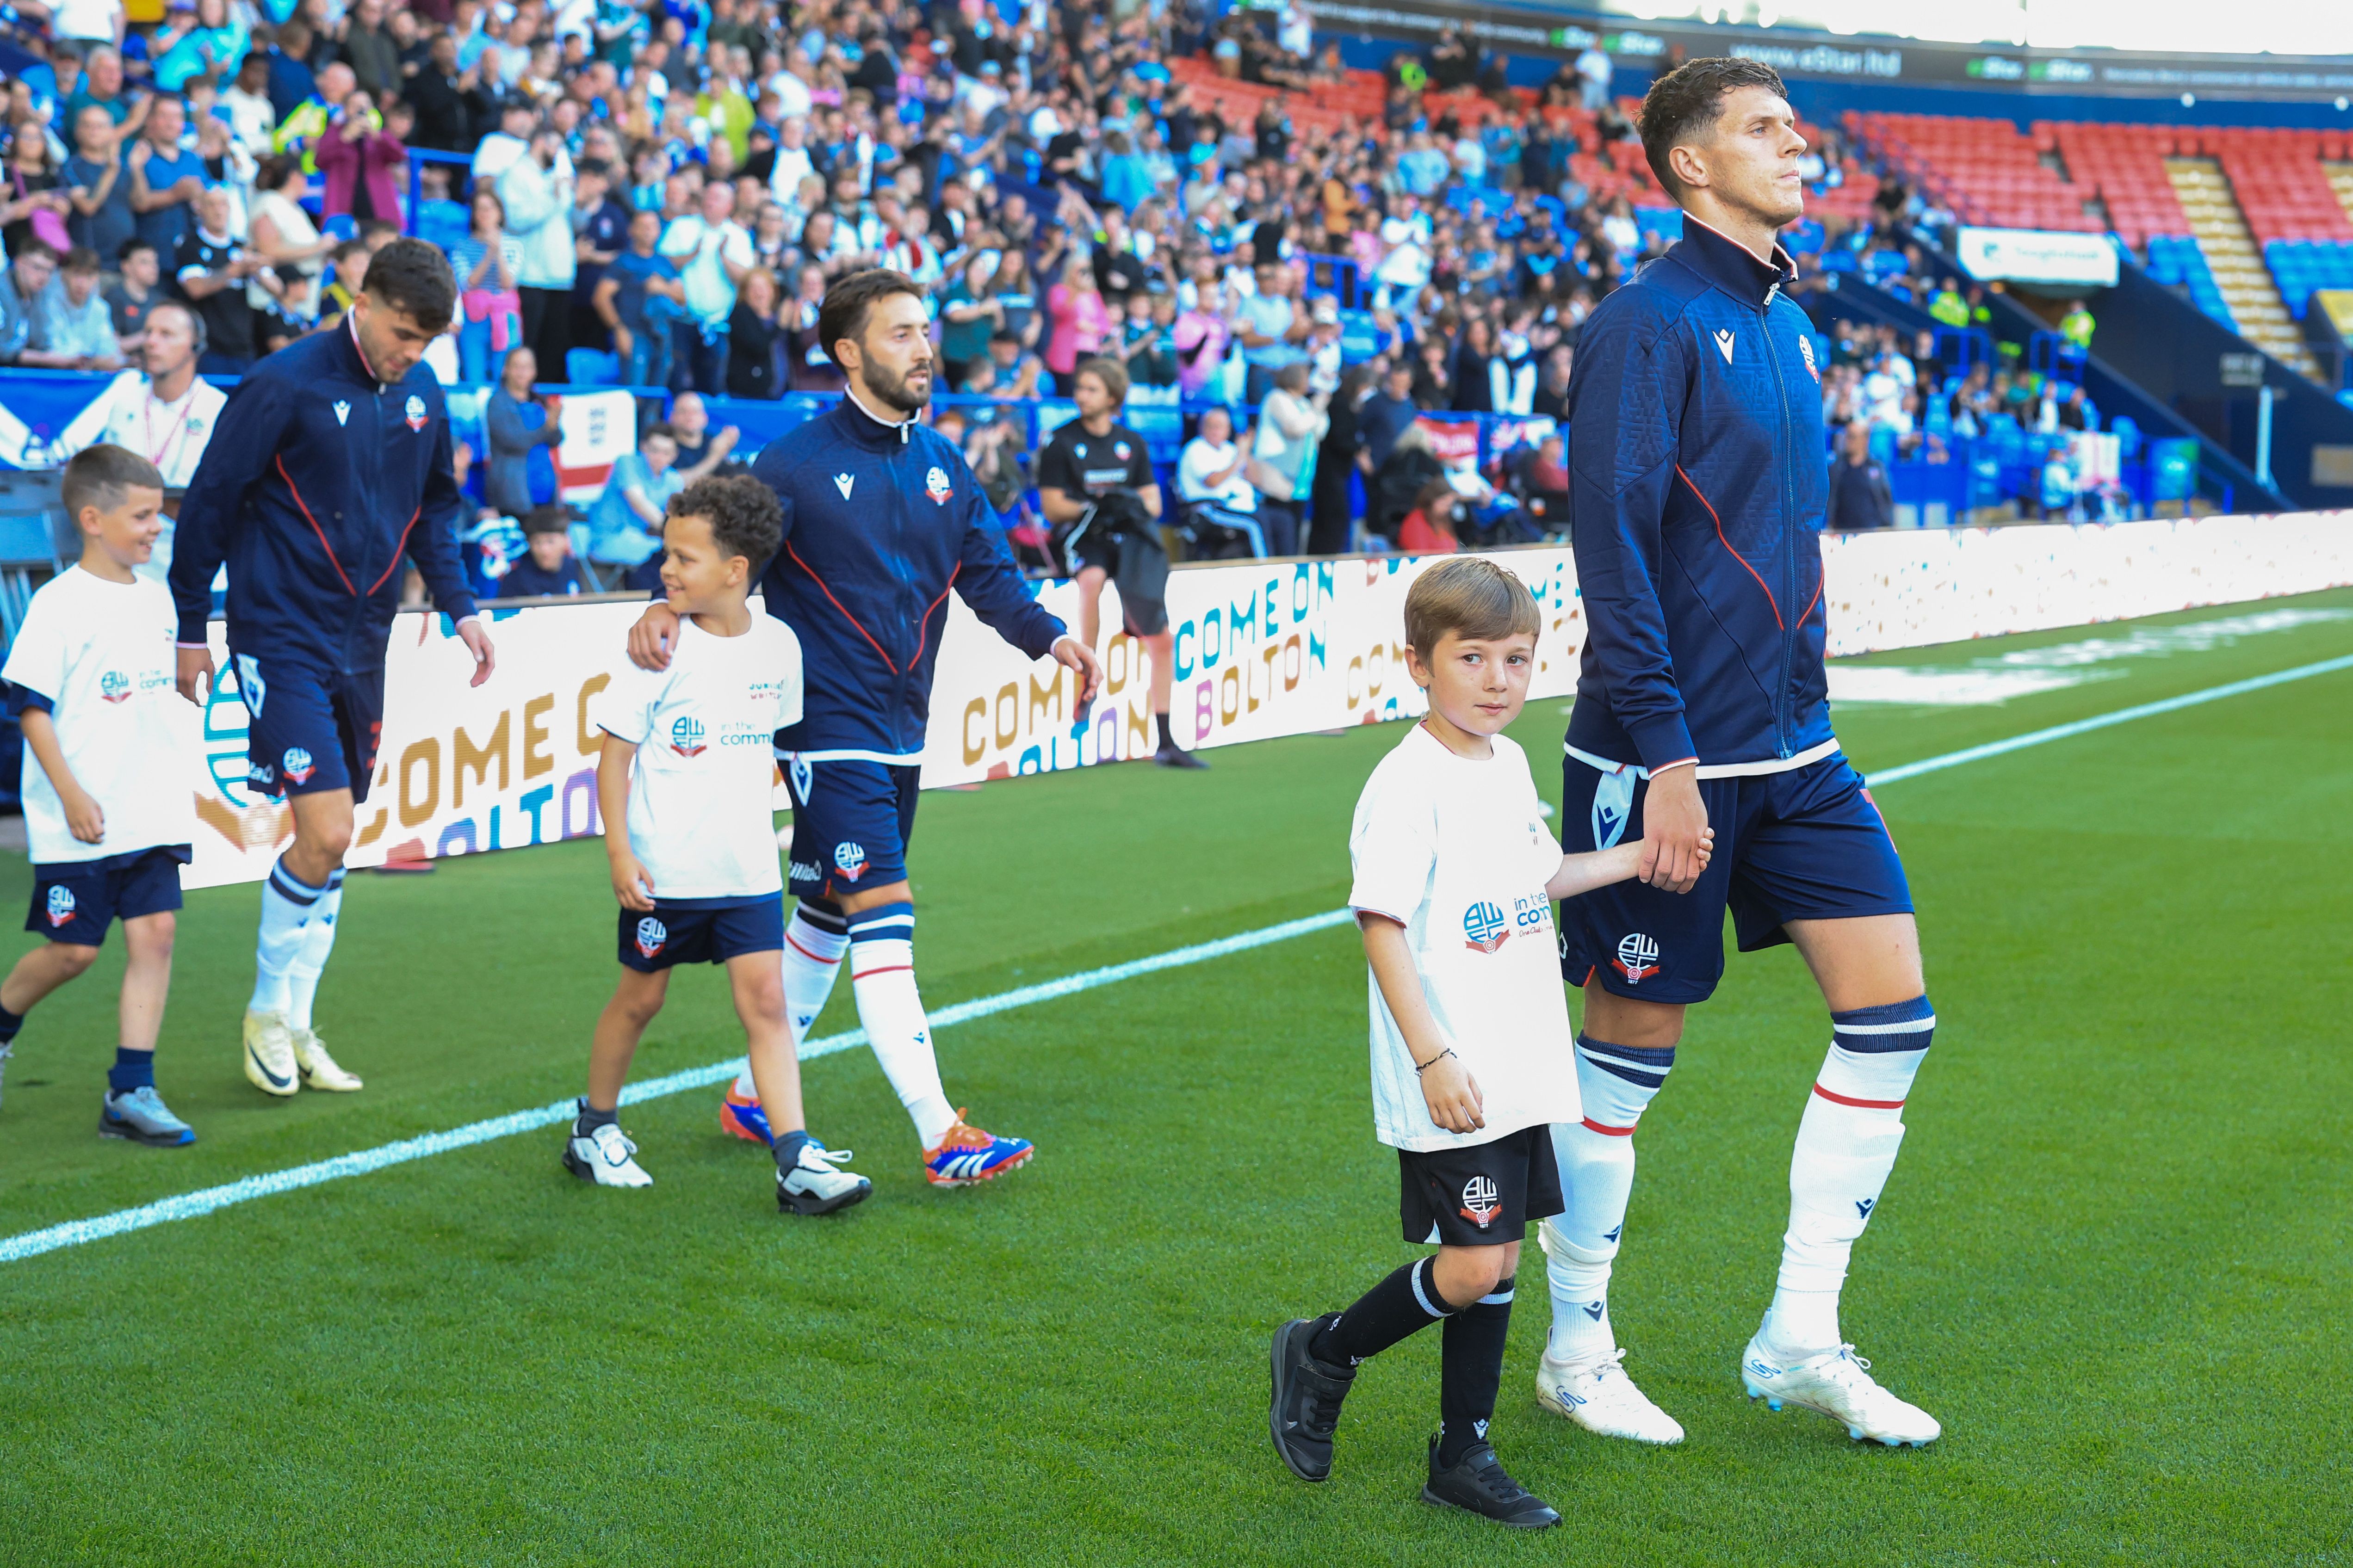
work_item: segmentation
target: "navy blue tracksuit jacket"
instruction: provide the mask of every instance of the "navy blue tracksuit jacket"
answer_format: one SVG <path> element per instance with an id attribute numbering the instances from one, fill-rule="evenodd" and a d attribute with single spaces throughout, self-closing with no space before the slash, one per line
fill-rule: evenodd
<path id="1" fill-rule="evenodd" d="M 303 339 L 259 361 L 231 391 L 180 508 L 170 576 L 183 646 L 204 645 L 212 579 L 226 559 L 230 642 L 240 652 L 331 672 L 364 673 L 382 669 L 405 559 L 415 562 L 438 607 L 458 620 L 475 614 L 456 542 L 461 500 L 452 473 L 452 440 L 441 387 L 421 360 L 398 384 L 383 385 L 367 366 L 346 324 Z"/>
<path id="2" fill-rule="evenodd" d="M 766 610 L 793 626 L 806 660 L 804 719 L 778 737 L 779 748 L 807 756 L 913 763 L 923 748 L 932 681 L 951 588 L 990 627 L 1033 659 L 1047 655 L 1066 626 L 1039 605 L 1013 560 L 993 510 L 955 446 L 924 425 L 883 425 L 845 396 L 834 409 L 797 427 L 761 451 L 752 472 L 776 491 L 783 505 L 783 544 L 761 581 Z"/>
<path id="3" fill-rule="evenodd" d="M 1567 743 L 1596 757 L 1653 768 L 1694 757 L 1705 767 L 1782 760 L 1832 739 L 1826 693 L 1820 542 L 1828 491 L 1820 384 L 1804 311 L 1784 295 L 1795 269 L 1778 250 L 1771 266 L 1698 221 L 1686 218 L 1683 238 L 1597 307 L 1581 329 L 1568 401 L 1573 546 L 1589 632 Z"/>

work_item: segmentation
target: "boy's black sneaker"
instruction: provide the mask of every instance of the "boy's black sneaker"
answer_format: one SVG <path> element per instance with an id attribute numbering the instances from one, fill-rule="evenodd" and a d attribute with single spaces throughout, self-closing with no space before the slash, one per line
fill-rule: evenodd
<path id="1" fill-rule="evenodd" d="M 1561 1517 L 1551 1506 L 1523 1489 L 1504 1469 L 1490 1445 L 1482 1441 L 1472 1446 L 1454 1468 L 1440 1470 L 1438 1461 L 1439 1436 L 1430 1437 L 1429 1479 L 1420 1495 L 1425 1502 L 1468 1511 L 1514 1528 L 1540 1529 L 1560 1524 Z"/>
<path id="2" fill-rule="evenodd" d="M 1211 765 L 1196 754 L 1170 743 L 1158 746 L 1152 760 L 1160 767 L 1185 770 L 1207 770 Z"/>
<path id="3" fill-rule="evenodd" d="M 1288 1321 L 1276 1331 L 1271 1342 L 1271 1394 L 1270 1422 L 1272 1442 L 1286 1466 L 1301 1479 L 1311 1482 L 1325 1480 L 1331 1472 L 1334 1436 L 1341 1406 L 1356 1375 L 1356 1369 L 1320 1361 L 1310 1353 L 1309 1346 L 1332 1316 Z"/>

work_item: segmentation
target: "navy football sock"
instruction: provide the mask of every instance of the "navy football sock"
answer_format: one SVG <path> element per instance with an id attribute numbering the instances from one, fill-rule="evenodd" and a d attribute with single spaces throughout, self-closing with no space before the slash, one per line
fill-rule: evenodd
<path id="1" fill-rule="evenodd" d="M 5 1045 L 14 1040 L 25 1022 L 25 1016 L 8 1011 L 4 1006 L 0 1006 L 0 1045 Z"/>
<path id="2" fill-rule="evenodd" d="M 617 1108 L 601 1110 L 590 1106 L 584 1096 L 577 1101 L 578 1110 L 574 1128 L 574 1137 L 589 1137 L 599 1127 L 617 1123 Z"/>
<path id="3" fill-rule="evenodd" d="M 813 1142 L 806 1130 L 776 1132 L 772 1145 L 776 1164 L 780 1173 L 790 1171 L 797 1163 L 802 1149 Z"/>
<path id="4" fill-rule="evenodd" d="M 1441 1427 L 1436 1464 L 1442 1469 L 1454 1468 L 1474 1444 L 1484 1441 L 1497 1402 L 1514 1291 L 1508 1281 L 1502 1289 L 1446 1320 L 1443 1334 L 1441 1370 Z"/>
<path id="5" fill-rule="evenodd" d="M 1392 1272 L 1321 1331 L 1310 1343 L 1309 1351 L 1316 1359 L 1334 1364 L 1353 1366 L 1390 1347 L 1452 1312 L 1434 1286 L 1434 1258 L 1427 1257 Z"/>
<path id="6" fill-rule="evenodd" d="M 108 1073 L 110 1089 L 112 1094 L 125 1094 L 153 1084 L 153 1052 L 119 1046 L 116 1058 Z"/>

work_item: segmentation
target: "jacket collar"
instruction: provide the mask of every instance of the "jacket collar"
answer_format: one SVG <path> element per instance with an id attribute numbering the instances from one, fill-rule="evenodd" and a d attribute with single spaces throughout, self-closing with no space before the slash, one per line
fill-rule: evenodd
<path id="1" fill-rule="evenodd" d="M 909 416 L 902 421 L 888 421 L 868 409 L 854 392 L 845 388 L 838 417 L 843 430 L 859 444 L 874 447 L 902 447 L 911 439 L 913 430 L 920 421 L 916 416 Z"/>
<path id="2" fill-rule="evenodd" d="M 389 385 L 378 377 L 359 344 L 355 323 L 346 309 L 339 337 L 347 366 L 357 379 L 364 380 L 380 391 Z"/>
<path id="3" fill-rule="evenodd" d="M 1683 237 L 1667 253 L 1707 281 L 1755 309 L 1762 309 L 1775 289 L 1785 291 L 1796 282 L 1796 263 L 1777 242 L 1770 261 L 1761 260 L 1744 246 L 1685 212 Z"/>

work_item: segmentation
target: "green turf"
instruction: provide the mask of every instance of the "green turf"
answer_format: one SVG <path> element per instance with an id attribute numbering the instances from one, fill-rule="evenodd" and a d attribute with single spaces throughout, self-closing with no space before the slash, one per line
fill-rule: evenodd
<path id="1" fill-rule="evenodd" d="M 1264 1434 L 1265 1336 L 1282 1317 L 1339 1306 L 1397 1261 L 1394 1162 L 1369 1133 L 1362 961 L 1345 928 L 950 1029 L 940 1043 L 951 1092 L 981 1121 L 1038 1140 L 1035 1165 L 988 1189 L 929 1193 L 895 1100 L 863 1051 L 810 1066 L 814 1124 L 877 1181 L 871 1203 L 830 1223 L 779 1220 L 756 1152 L 717 1133 L 708 1091 L 638 1106 L 628 1120 L 659 1185 L 640 1194 L 592 1192 L 562 1175 L 550 1130 L 0 1268 L 0 1563 L 2353 1563 L 2344 1346 L 2353 1327 L 2353 1068 L 2345 1047 L 2353 673 L 2338 673 L 1897 784 L 1878 792 L 1915 883 L 1942 1038 L 1906 1114 L 1911 1134 L 1846 1296 L 1849 1330 L 1891 1383 L 1942 1416 L 1948 1436 L 1926 1452 L 1860 1449 L 1827 1421 L 1749 1407 L 1734 1366 L 1772 1282 L 1789 1139 L 1825 1038 L 1820 1003 L 1788 950 L 1736 961 L 1652 1113 L 1612 1310 L 1643 1384 L 1691 1429 L 1674 1452 L 1602 1443 L 1538 1413 L 1527 1391 L 1546 1312 L 1532 1249 L 1495 1436 L 1514 1470 L 1577 1521 L 1575 1533 L 1512 1537 L 1413 1501 L 1437 1382 L 1435 1335 L 1374 1363 L 1347 1407 L 1335 1479 L 1309 1489 L 1280 1468 Z M 265 1103 L 235 1065 L 256 892 L 191 896 L 158 1078 L 204 1140 L 186 1152 L 149 1152 L 92 1136 L 120 952 L 35 1015 L 0 1106 L 0 1236 L 470 1121 L 577 1091 L 588 1024 L 609 989 L 614 921 L 597 848 L 581 844 L 352 882 L 321 1025 L 368 1092 Z M 1133 767 L 927 795 L 915 844 L 926 994 L 940 1004 L 1335 907 L 1345 898 L 1347 808 L 1395 729 L 1229 749 L 1199 777 Z M 1986 709 L 1842 710 L 1840 731 L 1866 770 L 2353 650 L 2348 620 L 2125 665 L 2125 676 Z M 741 1048 L 716 975 L 686 975 L 640 1056 L 640 1077 L 718 1059 Z M 1518 728 L 1551 795 L 1562 704 L 1545 701 Z M 1947 665 L 2067 633 L 1894 656 Z M 22 904 L 27 874 L 0 865 L 0 908 Z M 845 989 L 819 1032 L 853 1026 Z"/>

